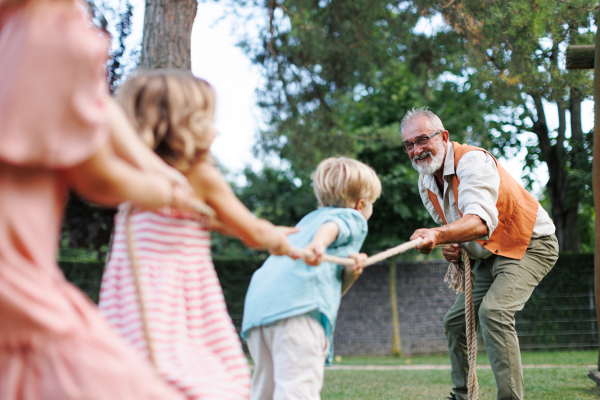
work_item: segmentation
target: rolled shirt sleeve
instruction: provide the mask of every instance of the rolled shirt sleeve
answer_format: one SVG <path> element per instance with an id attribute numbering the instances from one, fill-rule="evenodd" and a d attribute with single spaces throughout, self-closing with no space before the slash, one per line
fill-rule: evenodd
<path id="1" fill-rule="evenodd" d="M 344 212 L 345 210 L 341 208 L 342 212 L 335 213 L 335 215 L 330 216 L 323 222 L 335 222 L 339 230 L 336 240 L 328 247 L 335 248 L 346 246 L 352 243 L 355 238 L 355 233 L 361 233 L 358 236 L 362 237 L 366 232 L 367 228 L 366 225 L 366 221 L 360 214 Z"/>
<path id="2" fill-rule="evenodd" d="M 486 225 L 488 229 L 488 234 L 481 239 L 489 239 L 498 225 L 498 211 L 496 205 L 499 196 L 500 176 L 497 168 L 496 163 L 490 155 L 481 151 L 471 151 L 464 155 L 460 160 L 457 167 L 456 174 L 460 182 L 458 189 L 458 209 L 465 215 L 469 214 L 479 216 Z"/>

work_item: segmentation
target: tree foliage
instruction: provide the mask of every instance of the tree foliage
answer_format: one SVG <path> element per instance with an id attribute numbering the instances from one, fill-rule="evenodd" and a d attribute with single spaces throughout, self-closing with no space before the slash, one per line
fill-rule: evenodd
<path id="1" fill-rule="evenodd" d="M 464 46 L 466 64 L 472 69 L 473 79 L 492 104 L 490 120 L 490 136 L 482 142 L 503 154 L 510 149 L 527 149 L 526 166 L 528 170 L 541 162 L 547 163 L 549 174 L 547 189 L 561 250 L 579 250 L 578 210 L 584 207 L 591 180 L 586 171 L 591 170 L 590 144 L 581 127 L 581 101 L 591 95 L 592 77 L 590 71 L 566 71 L 564 63 L 566 45 L 593 44 L 594 36 L 590 28 L 595 22 L 594 10 L 598 7 L 597 1 L 567 0 L 558 2 L 545 0 L 520 0 L 508 2 L 461 0 L 442 5 L 430 3 L 431 10 L 441 12 L 459 36 Z M 551 129 L 548 120 L 558 113 L 558 128 Z M 567 111 L 570 111 L 570 137 L 567 136 Z"/>
<path id="2" fill-rule="evenodd" d="M 407 240 L 415 229 L 434 224 L 421 202 L 417 184 L 418 177 L 405 153 L 401 150 L 400 121 L 407 111 L 414 107 L 428 106 L 440 116 L 451 133 L 453 140 L 474 140 L 474 133 L 486 130 L 485 114 L 488 106 L 463 73 L 460 43 L 452 31 L 440 32 L 432 36 L 413 31 L 421 15 L 418 7 L 406 2 L 374 1 L 356 1 L 350 2 L 297 0 L 266 3 L 271 16 L 269 28 L 264 30 L 261 43 L 253 45 L 246 41 L 245 47 L 256 63 L 262 66 L 267 83 L 260 93 L 260 104 L 267 113 L 270 127 L 262 132 L 257 149 L 258 154 L 273 153 L 291 163 L 290 171 L 280 173 L 302 181 L 300 190 L 310 185 L 309 175 L 319 161 L 328 156 L 345 155 L 358 158 L 375 168 L 382 182 L 383 196 L 375 204 L 373 217 L 369 222 L 370 231 L 364 250 L 371 253 Z M 263 182 L 248 178 L 249 185 L 243 189 L 243 195 L 250 190 L 264 194 Z M 280 187 L 282 198 L 295 191 Z M 449 75 L 462 77 L 458 79 L 443 79 Z"/>
<path id="3" fill-rule="evenodd" d="M 369 160 L 385 181 L 393 164 L 400 170 L 389 173 L 403 175 L 389 180 L 398 186 L 385 188 L 386 196 L 397 191 L 410 191 L 410 184 L 402 186 L 399 179 L 416 186 L 416 176 L 411 176 L 409 164 L 398 151 L 398 122 L 411 107 L 427 106 L 439 115 L 451 134 L 451 140 L 461 140 L 490 149 L 497 156 L 511 156 L 521 149 L 527 149 L 525 178 L 533 181 L 532 168 L 544 162 L 548 165 L 550 179 L 547 186 L 547 193 L 562 250 L 578 250 L 580 244 L 577 214 L 589 206 L 586 190 L 590 185 L 590 135 L 583 132 L 581 125 L 581 102 L 590 95 L 590 73 L 564 70 L 564 51 L 567 44 L 591 43 L 592 10 L 598 5 L 582 0 L 551 1 L 547 0 L 504 2 L 470 0 L 454 1 L 442 4 L 428 0 L 404 1 L 363 0 L 348 2 L 321 0 L 270 0 L 263 4 L 269 16 L 269 24 L 262 34 L 260 43 L 243 42 L 246 50 L 263 69 L 267 83 L 259 94 L 262 106 L 268 115 L 269 128 L 262 132 L 257 153 L 274 153 L 292 164 L 292 173 L 302 179 L 324 157 L 344 154 Z M 416 28 L 425 18 L 441 15 L 448 24 L 425 34 Z M 550 129 L 547 112 L 553 104 L 559 112 L 559 127 Z M 420 199 L 401 198 L 411 210 L 421 210 Z M 395 209 L 385 219 L 409 226 Z M 571 113 L 570 138 L 567 132 L 567 110 Z"/>
<path id="4" fill-rule="evenodd" d="M 247 45 L 246 49 L 255 61 L 263 66 L 267 83 L 260 93 L 260 105 L 267 111 L 270 128 L 261 135 L 260 150 L 274 153 L 290 161 L 296 170 L 311 170 L 319 160 L 331 154 L 350 154 L 356 152 L 356 138 L 347 130 L 347 106 L 355 99 L 373 93 L 376 84 L 384 74 L 397 72 L 396 65 L 400 59 L 413 61 L 415 71 L 434 71 L 440 61 L 431 53 L 440 52 L 428 46 L 419 49 L 424 57 L 419 57 L 408 49 L 410 30 L 419 18 L 416 12 L 402 10 L 400 3 L 363 0 L 349 2 L 296 0 L 280 3 L 272 1 L 267 3 L 271 17 L 269 28 L 263 32 L 262 41 L 258 46 Z M 419 73 L 420 84 L 428 90 L 429 73 Z M 427 43 L 427 38 L 423 36 L 422 41 Z"/>
<path id="5" fill-rule="evenodd" d="M 243 172 L 247 182 L 244 186 L 234 187 L 238 197 L 257 217 L 264 218 L 277 225 L 286 226 L 295 226 L 303 216 L 317 208 L 317 201 L 310 185 L 302 185 L 300 180 L 296 179 L 290 174 L 273 167 L 265 166 L 259 173 L 248 168 Z M 212 253 L 222 256 L 234 257 L 258 257 L 266 255 L 245 247 L 240 241 L 217 234 L 213 234 Z"/>

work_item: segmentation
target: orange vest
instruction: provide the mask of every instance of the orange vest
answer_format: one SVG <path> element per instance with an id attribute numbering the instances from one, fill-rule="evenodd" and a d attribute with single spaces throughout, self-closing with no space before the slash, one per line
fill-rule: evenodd
<path id="1" fill-rule="evenodd" d="M 489 240 L 477 240 L 478 243 L 491 252 L 505 257 L 520 260 L 525 253 L 531 238 L 536 220 L 539 205 L 538 201 L 517 182 L 510 175 L 492 156 L 495 162 L 500 176 L 499 196 L 496 204 L 499 214 L 498 218 L 499 223 Z M 477 147 L 451 142 L 454 150 L 454 166 L 456 172 L 459 161 L 468 151 L 483 151 L 491 156 L 491 154 L 485 150 Z M 447 224 L 445 217 L 436 195 L 427 188 L 429 198 L 444 223 Z M 452 184 L 455 201 L 458 209 L 458 189 L 460 182 L 455 173 L 452 177 Z M 458 210 L 460 217 L 464 215 Z"/>

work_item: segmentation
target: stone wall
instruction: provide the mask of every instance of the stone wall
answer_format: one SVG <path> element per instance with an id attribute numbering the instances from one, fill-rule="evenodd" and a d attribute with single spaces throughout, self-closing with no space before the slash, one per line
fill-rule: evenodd
<path id="1" fill-rule="evenodd" d="M 541 282 L 524 308 L 516 316 L 516 326 L 522 350 L 576 349 L 598 349 L 598 336 L 594 292 L 593 254 L 561 254 L 557 264 Z M 396 262 L 396 281 L 397 303 L 403 352 L 408 355 L 414 354 L 446 352 L 446 343 L 442 325 L 443 317 L 457 296 L 443 281 L 448 265 L 444 260 L 432 260 L 425 262 Z M 335 354 L 340 355 L 390 355 L 392 346 L 392 332 L 389 284 L 389 264 L 385 262 L 366 269 L 361 277 L 342 300 L 334 338 Z M 261 264 L 263 260 L 253 259 L 215 259 L 215 265 L 225 296 L 229 312 L 238 331 L 241 325 L 245 294 L 252 274 Z M 103 267 L 103 263 L 87 263 L 61 262 L 60 266 L 68 279 L 80 287 L 92 300 L 97 301 Z"/>
<path id="2" fill-rule="evenodd" d="M 400 324 L 401 345 L 404 354 L 443 352 L 447 349 L 442 323 L 443 316 L 453 303 L 456 295 L 443 280 L 449 264 L 444 261 L 429 261 L 425 262 L 396 262 L 396 286 L 397 302 Z M 342 300 L 335 333 L 334 342 L 336 355 L 390 355 L 392 346 L 392 332 L 389 277 L 389 264 L 383 263 L 366 268 L 363 274 Z"/>
<path id="3" fill-rule="evenodd" d="M 598 328 L 595 308 L 593 254 L 562 254 L 556 265 L 540 283 L 523 309 L 515 315 L 516 327 L 521 350 L 598 349 Z M 449 264 L 441 259 L 422 262 L 396 262 L 396 281 L 397 303 L 403 354 L 417 354 L 446 352 L 447 348 L 442 323 L 443 317 L 456 299 L 456 295 L 443 280 Z M 337 355 L 391 355 L 392 343 L 392 322 L 389 287 L 389 263 L 383 263 L 365 269 L 364 273 L 342 300 L 334 338 L 335 351 Z M 484 349 L 484 344 L 480 339 L 480 349 Z"/>

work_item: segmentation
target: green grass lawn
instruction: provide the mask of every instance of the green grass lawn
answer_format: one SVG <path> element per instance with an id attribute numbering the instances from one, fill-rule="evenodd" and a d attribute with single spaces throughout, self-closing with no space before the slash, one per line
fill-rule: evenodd
<path id="1" fill-rule="evenodd" d="M 392 399 L 422 400 L 429 399 L 446 399 L 451 388 L 450 370 L 385 371 L 339 370 L 326 370 L 324 386 L 322 393 L 322 400 L 345 399 L 343 400 Z M 523 369 L 526 388 L 526 399 L 531 400 L 567 400 L 572 399 L 583 400 L 600 398 L 600 391 L 596 388 L 596 384 L 587 377 L 587 365 L 597 364 L 597 351 L 583 351 L 581 352 L 539 352 L 522 354 L 523 364 L 540 365 L 544 364 L 561 365 L 555 368 Z M 343 357 L 341 361 L 336 361 L 334 365 L 404 365 L 408 363 L 417 365 L 428 364 L 442 365 L 449 364 L 448 355 L 425 356 L 396 358 L 380 357 Z M 491 370 L 478 370 L 481 400 L 492 400 L 496 398 L 496 390 L 494 378 Z M 478 359 L 478 363 L 484 365 L 489 363 L 485 354 L 481 354 Z"/>
<path id="2" fill-rule="evenodd" d="M 450 371 L 326 371 L 324 385 L 321 395 L 323 400 L 343 399 L 348 400 L 383 400 L 400 399 L 405 400 L 446 399 L 451 388 Z M 583 367 L 564 367 L 547 369 L 524 369 L 524 376 L 526 391 L 526 399 L 531 400 L 576 400 L 597 399 L 600 395 L 595 383 L 586 376 L 587 369 Z M 478 370 L 480 400 L 492 400 L 496 398 L 496 388 L 494 378 L 491 370 Z"/>

